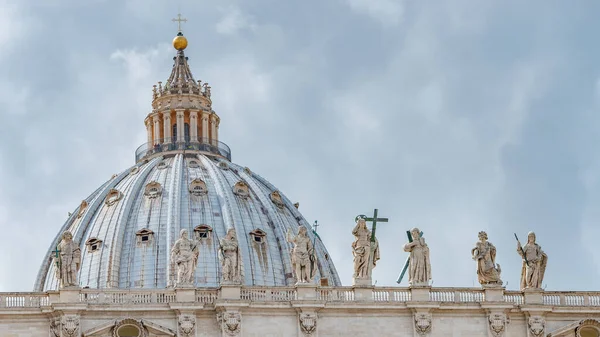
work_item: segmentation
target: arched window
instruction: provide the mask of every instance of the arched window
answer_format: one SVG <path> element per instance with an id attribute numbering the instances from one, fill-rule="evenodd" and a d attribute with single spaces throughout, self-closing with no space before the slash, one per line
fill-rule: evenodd
<path id="1" fill-rule="evenodd" d="M 161 195 L 162 193 L 162 188 L 161 184 L 155 181 L 151 181 L 153 182 L 148 183 L 145 188 L 144 195 L 150 199 L 154 199 Z"/>
<path id="2" fill-rule="evenodd" d="M 204 239 L 210 239 L 212 236 L 212 228 L 209 226 L 205 224 L 201 224 L 201 225 L 195 227 L 194 230 L 196 240 L 201 241 Z"/>
<path id="3" fill-rule="evenodd" d="M 86 245 L 88 248 L 88 252 L 95 252 L 99 250 L 101 246 L 102 242 L 102 240 L 95 238 L 91 238 L 87 240 Z"/>
<path id="4" fill-rule="evenodd" d="M 207 194 L 208 192 L 207 186 L 206 186 L 205 182 L 200 179 L 195 179 L 190 183 L 189 190 L 189 191 L 192 195 L 197 196 L 202 196 Z"/>
<path id="5" fill-rule="evenodd" d="M 236 183 L 233 188 L 233 192 L 234 194 L 243 198 L 247 198 L 249 195 L 249 188 L 247 184 L 243 181 L 240 181 Z"/>

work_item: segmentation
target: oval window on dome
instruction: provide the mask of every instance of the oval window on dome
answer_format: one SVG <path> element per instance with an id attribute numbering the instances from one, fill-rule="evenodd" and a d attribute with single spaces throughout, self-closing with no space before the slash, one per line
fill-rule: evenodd
<path id="1" fill-rule="evenodd" d="M 189 191 L 192 195 L 197 196 L 202 196 L 207 194 L 208 190 L 205 182 L 200 179 L 194 179 L 191 183 L 190 182 Z"/>
<path id="2" fill-rule="evenodd" d="M 222 161 L 218 163 L 218 166 L 220 169 L 227 170 L 229 169 L 229 165 L 225 162 Z"/>
<path id="3" fill-rule="evenodd" d="M 188 162 L 188 166 L 191 168 L 198 168 L 200 166 L 198 161 L 194 159 L 193 159 Z"/>
<path id="4" fill-rule="evenodd" d="M 118 202 L 122 197 L 122 193 L 118 190 L 113 188 L 113 189 L 110 190 L 105 199 L 105 203 L 107 206 L 111 206 Z"/>
<path id="5" fill-rule="evenodd" d="M 233 188 L 233 193 L 238 196 L 243 198 L 247 198 L 249 195 L 249 188 L 247 184 L 243 181 L 240 181 L 236 183 Z"/>
<path id="6" fill-rule="evenodd" d="M 281 196 L 279 192 L 277 191 L 275 191 L 270 194 L 271 201 L 279 208 L 283 208 L 285 205 Z"/>
<path id="7" fill-rule="evenodd" d="M 137 174 L 139 172 L 139 168 L 138 166 L 134 166 L 130 171 L 130 174 L 133 175 Z"/>
<path id="8" fill-rule="evenodd" d="M 150 199 L 154 199 L 158 197 L 162 194 L 162 188 L 161 184 L 155 181 L 151 181 L 153 182 L 148 183 L 145 188 L 144 195 Z"/>
<path id="9" fill-rule="evenodd" d="M 163 160 L 164 161 L 162 161 L 157 165 L 157 169 L 161 169 L 159 170 L 166 169 L 168 167 L 168 163 L 167 162 Z"/>
<path id="10" fill-rule="evenodd" d="M 250 175 L 251 174 L 252 174 L 251 170 L 247 167 L 245 167 L 244 170 L 245 173 Z"/>

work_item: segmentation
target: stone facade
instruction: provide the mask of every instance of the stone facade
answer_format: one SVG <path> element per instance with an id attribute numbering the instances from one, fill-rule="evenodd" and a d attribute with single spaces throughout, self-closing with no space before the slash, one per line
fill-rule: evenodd
<path id="1" fill-rule="evenodd" d="M 108 336 L 115 337 L 132 330 L 145 337 L 172 336 L 182 337 L 217 336 L 271 337 L 348 336 L 480 337 L 549 337 L 600 336 L 600 293 L 508 291 L 501 288 L 444 288 L 320 287 L 309 285 L 294 287 L 246 287 L 230 285 L 219 289 L 109 290 L 73 289 L 42 293 L 0 293 L 0 337 L 92 337 Z"/>

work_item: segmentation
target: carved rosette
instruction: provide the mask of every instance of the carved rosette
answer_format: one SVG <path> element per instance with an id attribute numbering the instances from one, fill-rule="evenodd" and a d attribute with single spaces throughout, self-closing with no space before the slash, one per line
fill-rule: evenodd
<path id="1" fill-rule="evenodd" d="M 505 313 L 491 313 L 489 316 L 490 331 L 494 337 L 499 337 L 503 336 L 505 329 L 506 331 L 506 326 L 509 322 L 509 319 Z"/>
<path id="2" fill-rule="evenodd" d="M 241 313 L 237 312 L 230 311 L 226 311 L 217 314 L 217 321 L 220 326 L 224 336 L 240 336 L 241 328 Z"/>
<path id="3" fill-rule="evenodd" d="M 543 317 L 539 316 L 531 316 L 528 321 L 529 331 L 531 336 L 537 337 L 541 337 L 544 335 L 545 325 L 545 320 Z"/>
<path id="4" fill-rule="evenodd" d="M 74 337 L 79 336 L 80 320 L 78 315 L 64 315 L 61 319 L 62 331 L 63 337 Z"/>
<path id="5" fill-rule="evenodd" d="M 299 322 L 300 328 L 302 332 L 305 336 L 312 336 L 312 334 L 316 331 L 317 323 L 317 314 L 315 313 L 300 313 L 299 316 Z"/>
<path id="6" fill-rule="evenodd" d="M 430 332 L 431 332 L 432 324 L 432 314 L 430 313 L 415 313 L 414 317 L 415 327 L 416 332 L 421 335 L 424 335 Z"/>
<path id="7" fill-rule="evenodd" d="M 184 314 L 185 315 L 180 315 L 179 318 L 178 323 L 180 336 L 185 337 L 190 337 L 195 336 L 196 317 L 194 315 L 190 315 Z"/>

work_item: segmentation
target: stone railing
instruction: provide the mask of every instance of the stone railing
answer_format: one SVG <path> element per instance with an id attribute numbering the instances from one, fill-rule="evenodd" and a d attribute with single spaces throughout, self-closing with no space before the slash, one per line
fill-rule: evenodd
<path id="1" fill-rule="evenodd" d="M 171 303 L 190 302 L 201 304 L 210 304 L 220 301 L 277 302 L 312 301 L 335 302 L 375 302 L 404 303 L 409 302 L 464 303 L 503 302 L 514 305 L 535 304 L 550 306 L 591 307 L 600 307 L 600 292 L 563 292 L 547 291 L 531 292 L 507 291 L 500 288 L 493 289 L 471 288 L 421 288 L 381 287 L 364 288 L 344 287 L 320 287 L 311 285 L 295 287 L 250 287 L 228 286 L 227 292 L 217 288 L 151 289 L 120 290 L 116 289 L 74 289 L 44 293 L 0 293 L 0 309 L 37 308 L 48 307 L 55 303 L 84 303 L 90 305 L 122 304 L 127 305 L 167 305 Z"/>

